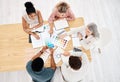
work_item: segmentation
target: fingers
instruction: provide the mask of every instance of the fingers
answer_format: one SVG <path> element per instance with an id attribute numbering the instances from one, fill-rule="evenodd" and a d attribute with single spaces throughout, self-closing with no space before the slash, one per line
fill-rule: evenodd
<path id="1" fill-rule="evenodd" d="M 35 33 L 33 33 L 33 35 L 38 41 L 40 39 L 39 35 L 38 35 Z"/>
<path id="2" fill-rule="evenodd" d="M 63 34 L 58 37 L 62 39 L 67 35 Z"/>
<path id="3" fill-rule="evenodd" d="M 49 34 L 53 34 L 53 29 L 50 29 L 49 32 Z"/>
<path id="4" fill-rule="evenodd" d="M 49 48 L 47 46 L 43 46 L 42 50 L 44 51 Z"/>
<path id="5" fill-rule="evenodd" d="M 51 55 L 53 55 L 54 51 L 54 49 L 50 48 Z"/>
<path id="6" fill-rule="evenodd" d="M 70 52 L 66 51 L 62 54 L 65 56 L 69 56 L 70 54 Z"/>

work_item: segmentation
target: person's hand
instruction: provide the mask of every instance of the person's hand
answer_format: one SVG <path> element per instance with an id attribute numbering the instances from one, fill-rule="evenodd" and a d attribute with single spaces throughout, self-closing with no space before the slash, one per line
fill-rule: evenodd
<path id="1" fill-rule="evenodd" d="M 79 32 L 78 31 L 77 35 L 79 38 L 80 39 L 84 38 L 83 37 L 81 33 Z"/>
<path id="2" fill-rule="evenodd" d="M 52 48 L 50 48 L 50 52 L 53 57 L 54 49 Z"/>
<path id="3" fill-rule="evenodd" d="M 26 32 L 29 32 L 33 30 L 32 28 L 28 28 L 27 27 Z"/>
<path id="4" fill-rule="evenodd" d="M 70 52 L 66 51 L 62 54 L 65 56 L 69 56 L 70 54 Z"/>
<path id="5" fill-rule="evenodd" d="M 53 34 L 53 30 L 51 28 L 49 31 L 49 34 Z"/>
<path id="6" fill-rule="evenodd" d="M 38 40 L 40 39 L 39 35 L 35 34 L 32 35 Z"/>
<path id="7" fill-rule="evenodd" d="M 49 49 L 48 48 L 47 46 L 43 46 L 42 50 L 41 51 L 43 52 L 47 50 L 45 49 Z"/>
<path id="8" fill-rule="evenodd" d="M 60 40 L 61 39 L 64 39 L 66 36 L 66 34 L 61 34 L 63 35 L 59 35 Z"/>

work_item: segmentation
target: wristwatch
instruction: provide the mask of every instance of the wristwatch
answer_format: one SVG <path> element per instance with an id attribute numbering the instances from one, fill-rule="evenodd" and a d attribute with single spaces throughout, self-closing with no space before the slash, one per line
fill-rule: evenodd
<path id="1" fill-rule="evenodd" d="M 44 51 L 40 51 L 41 55 L 43 52 Z"/>

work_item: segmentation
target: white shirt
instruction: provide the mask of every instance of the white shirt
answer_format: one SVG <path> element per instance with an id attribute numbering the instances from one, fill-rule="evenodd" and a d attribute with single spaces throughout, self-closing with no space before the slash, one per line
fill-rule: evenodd
<path id="1" fill-rule="evenodd" d="M 78 27 L 73 30 L 72 30 L 68 32 L 67 31 L 67 35 L 77 34 L 79 32 L 82 34 L 83 38 L 83 40 L 80 40 L 80 45 L 84 47 L 86 50 L 94 47 L 96 43 L 96 40 L 97 42 L 98 38 L 96 38 L 91 35 L 89 35 L 86 39 L 85 36 L 86 36 L 85 29 L 86 29 L 83 25 L 82 27 Z"/>
<path id="2" fill-rule="evenodd" d="M 39 24 L 38 20 L 38 16 L 37 14 L 34 20 L 30 19 L 26 11 L 24 11 L 23 16 L 23 17 L 30 26 L 30 28 L 34 27 L 35 25 Z"/>
<path id="3" fill-rule="evenodd" d="M 69 56 L 63 56 L 62 54 L 62 57 L 63 63 L 61 67 L 61 71 L 66 81 L 71 82 L 76 82 L 82 80 L 85 76 L 86 75 L 89 68 L 89 62 L 87 57 L 85 53 L 84 55 L 81 51 L 79 54 L 79 56 L 78 53 L 77 54 L 79 57 L 80 55 L 82 59 L 82 65 L 80 69 L 78 70 L 74 70 L 70 67 L 68 62 L 69 60 Z M 76 53 L 74 52 L 75 53 L 70 53 L 73 55 Z M 76 56 L 76 55 L 75 54 L 75 56 Z"/>

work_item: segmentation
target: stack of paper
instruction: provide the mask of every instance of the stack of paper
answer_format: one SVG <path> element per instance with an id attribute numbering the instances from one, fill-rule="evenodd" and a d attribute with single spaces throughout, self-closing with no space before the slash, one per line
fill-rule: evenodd
<path id="1" fill-rule="evenodd" d="M 54 22 L 55 29 L 58 30 L 69 27 L 68 23 L 66 19 L 60 19 L 62 20 L 58 20 Z"/>

